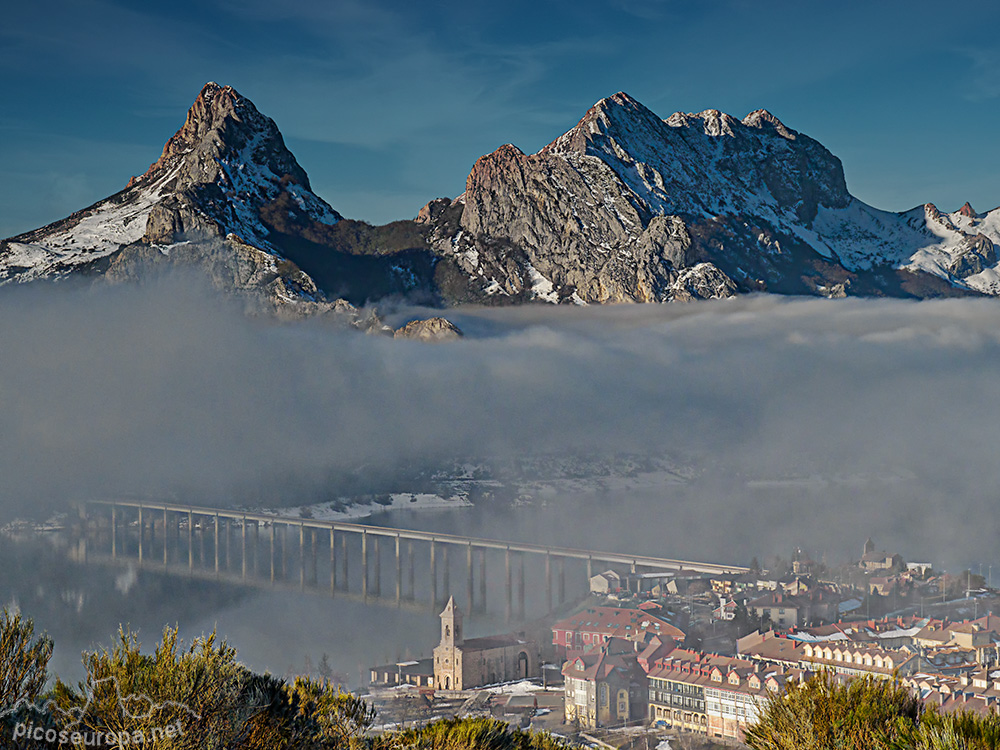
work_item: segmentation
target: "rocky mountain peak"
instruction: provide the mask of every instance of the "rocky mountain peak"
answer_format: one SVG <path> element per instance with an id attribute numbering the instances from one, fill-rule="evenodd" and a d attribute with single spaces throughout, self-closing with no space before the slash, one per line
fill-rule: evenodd
<path id="1" fill-rule="evenodd" d="M 977 215 L 970 203 L 968 201 L 959 209 L 959 213 L 964 216 L 970 218 L 976 218 Z"/>
<path id="2" fill-rule="evenodd" d="M 436 342 L 451 341 L 461 338 L 464 334 L 459 328 L 445 318 L 439 317 L 433 317 L 425 320 L 414 320 L 397 329 L 394 333 L 394 338 L 405 339 L 411 339 L 426 342 Z"/>
<path id="3" fill-rule="evenodd" d="M 460 220 L 454 227 L 432 218 L 433 213 L 450 216 L 460 207 L 429 206 L 422 224 L 431 225 L 435 249 L 456 263 L 456 278 L 463 275 L 488 298 L 580 303 L 682 299 L 727 296 L 737 289 L 765 289 L 804 257 L 803 242 L 821 211 L 846 210 L 851 204 L 841 162 L 819 143 L 786 127 L 777 117 L 762 108 L 740 120 L 717 109 L 675 114 L 664 120 L 623 91 L 595 102 L 573 128 L 531 156 L 508 144 L 478 160 L 467 181 Z M 456 282 L 456 298 L 469 298 Z"/>
<path id="4" fill-rule="evenodd" d="M 705 134 L 711 136 L 720 136 L 724 135 L 731 136 L 735 135 L 734 127 L 738 125 L 739 121 L 733 117 L 716 109 L 711 109 L 701 112 L 696 116 L 702 120 Z"/>
<path id="5" fill-rule="evenodd" d="M 798 134 L 795 131 L 788 128 L 775 116 L 766 109 L 758 109 L 747 115 L 741 122 L 745 126 L 762 130 L 773 130 L 783 137 L 789 140 L 795 140 Z"/>
<path id="6" fill-rule="evenodd" d="M 595 103 L 584 115 L 575 127 L 542 149 L 539 153 L 564 155 L 572 153 L 583 154 L 609 151 L 615 153 L 630 152 L 632 145 L 662 141 L 664 124 L 655 114 L 625 92 L 619 92 Z"/>
<path id="7" fill-rule="evenodd" d="M 171 263 L 185 258 L 218 276 L 227 274 L 236 280 L 235 287 L 268 285 L 266 280 L 279 277 L 291 296 L 317 300 L 316 285 L 295 267 L 299 249 L 315 237 L 322 238 L 342 217 L 311 191 L 307 175 L 285 145 L 276 124 L 232 87 L 209 83 L 199 92 L 180 129 L 166 142 L 160 157 L 142 176 L 132 179 L 124 190 L 64 219 L 0 244 L 0 281 L 60 277 L 79 270 L 97 274 L 128 268 L 135 262 L 169 257 Z"/>
<path id="8" fill-rule="evenodd" d="M 188 112 L 184 124 L 167 142 L 159 159 L 142 176 L 131 179 L 129 186 L 149 182 L 178 167 L 182 185 L 215 182 L 219 177 L 223 162 L 244 163 L 249 162 L 261 167 L 273 177 L 290 179 L 307 190 L 311 189 L 307 175 L 287 148 L 274 121 L 259 112 L 251 101 L 231 87 L 209 82 L 201 90 Z"/>

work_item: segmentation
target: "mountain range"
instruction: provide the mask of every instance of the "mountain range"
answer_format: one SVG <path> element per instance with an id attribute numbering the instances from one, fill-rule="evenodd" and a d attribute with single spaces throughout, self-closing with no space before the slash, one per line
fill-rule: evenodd
<path id="1" fill-rule="evenodd" d="M 623 92 L 597 102 L 575 126 L 533 155 L 507 144 L 475 161 L 461 196 L 431 200 L 413 219 L 377 226 L 345 218 L 312 191 L 308 176 L 285 145 L 277 125 L 231 87 L 208 83 L 198 95 L 181 129 L 165 144 L 161 157 L 119 192 L 64 219 L 0 243 L 0 284 L 90 276 L 113 282 L 139 280 L 173 268 L 197 268 L 222 290 L 254 296 L 283 315 L 342 314 L 356 327 L 368 325 L 352 305 L 394 297 L 440 306 L 466 304 L 659 302 L 726 297 L 753 292 L 827 296 L 925 297 L 1000 294 L 1000 209 L 978 214 L 968 203 L 952 214 L 929 203 L 898 214 L 873 208 L 849 194 L 841 161 L 814 139 L 792 130 L 764 109 L 739 120 L 716 110 L 661 118 Z"/>

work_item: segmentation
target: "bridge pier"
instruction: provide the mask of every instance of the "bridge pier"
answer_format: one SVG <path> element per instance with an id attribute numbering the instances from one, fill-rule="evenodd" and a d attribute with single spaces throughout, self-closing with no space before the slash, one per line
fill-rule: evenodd
<path id="1" fill-rule="evenodd" d="M 362 565 L 362 595 L 367 602 L 368 590 L 368 564 L 367 560 L 368 554 L 368 547 L 367 532 L 363 531 L 361 535 Z"/>
<path id="2" fill-rule="evenodd" d="M 270 580 L 273 584 L 275 580 L 275 542 L 276 544 L 275 535 L 276 531 L 274 522 L 272 522 L 269 527 L 270 566 Z"/>
<path id="3" fill-rule="evenodd" d="M 480 593 L 480 605 L 481 611 L 485 612 L 487 608 L 486 589 L 486 552 L 485 548 L 480 547 L 479 551 Z"/>
<path id="4" fill-rule="evenodd" d="M 551 612 L 553 608 L 553 586 L 552 577 L 551 554 L 546 552 L 545 559 L 546 598 L 547 612 Z"/>
<path id="5" fill-rule="evenodd" d="M 146 515 L 149 528 L 149 534 L 148 541 L 146 545 L 146 549 L 147 553 L 151 554 L 155 551 L 154 549 L 156 537 L 155 536 L 155 522 L 152 516 L 153 511 L 151 508 Z"/>
<path id="6" fill-rule="evenodd" d="M 395 563 L 396 567 L 395 588 L 395 595 L 397 606 L 401 603 L 402 593 L 402 577 L 401 554 L 401 540 L 399 535 L 397 534 L 394 539 Z"/>
<path id="7" fill-rule="evenodd" d="M 343 561 L 343 588 L 345 592 L 349 592 L 350 588 L 349 573 L 349 559 L 347 547 L 347 534 L 341 534 L 341 549 Z"/>
<path id="8" fill-rule="evenodd" d="M 241 575 L 244 580 L 247 576 L 247 545 L 246 532 L 247 524 L 245 515 L 242 520 L 241 527 Z"/>
<path id="9" fill-rule="evenodd" d="M 304 524 L 300 522 L 299 527 L 299 549 L 300 585 L 300 589 L 304 589 L 306 578 L 305 536 L 305 528 Z"/>
<path id="10" fill-rule="evenodd" d="M 330 530 L 330 596 L 333 596 L 337 591 L 337 533 L 331 525 Z"/>
<path id="11" fill-rule="evenodd" d="M 448 544 L 443 544 L 442 549 L 443 579 L 443 588 L 445 596 L 451 596 L 450 581 L 449 548 Z"/>
<path id="12" fill-rule="evenodd" d="M 512 618 L 512 582 L 511 559 L 511 552 L 509 546 L 505 549 L 505 577 L 506 585 L 505 589 L 506 593 L 506 620 L 509 622 Z"/>
<path id="13" fill-rule="evenodd" d="M 280 576 L 281 580 L 288 580 L 288 535 L 290 527 L 287 522 L 282 524 L 282 530 L 279 539 L 281 554 L 280 558 L 281 566 Z"/>
<path id="14" fill-rule="evenodd" d="M 430 574 L 432 586 L 431 587 L 431 608 L 436 607 L 438 599 L 437 584 L 436 544 L 433 538 L 430 543 Z"/>
<path id="15" fill-rule="evenodd" d="M 310 529 L 310 543 L 311 565 L 311 580 L 313 584 L 318 584 L 318 570 L 317 547 L 317 532 L 315 528 Z"/>
<path id="16" fill-rule="evenodd" d="M 253 575 L 256 577 L 259 573 L 259 567 L 258 563 L 260 544 L 260 521 L 254 521 L 253 564 Z"/>
<path id="17" fill-rule="evenodd" d="M 374 584 L 374 592 L 376 597 L 381 596 L 381 566 L 380 543 L 380 537 L 374 537 L 374 573 L 375 577 Z"/>
<path id="18" fill-rule="evenodd" d="M 474 611 L 474 579 L 473 556 L 473 550 L 471 542 L 466 545 L 467 580 L 466 584 L 466 594 L 468 605 L 468 610 L 470 613 Z"/>
<path id="19" fill-rule="evenodd" d="M 408 557 L 409 579 L 409 597 L 411 600 L 415 600 L 415 573 L 414 554 L 413 543 L 412 540 L 408 542 Z"/>

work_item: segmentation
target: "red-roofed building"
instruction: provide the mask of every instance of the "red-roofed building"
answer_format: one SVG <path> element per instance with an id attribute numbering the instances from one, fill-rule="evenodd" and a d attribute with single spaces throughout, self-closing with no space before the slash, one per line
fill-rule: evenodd
<path id="1" fill-rule="evenodd" d="M 552 628 L 554 645 L 559 655 L 565 658 L 568 651 L 581 651 L 598 648 L 612 638 L 622 638 L 630 640 L 644 640 L 647 636 L 658 636 L 663 640 L 667 638 L 682 642 L 686 634 L 667 621 L 638 608 L 620 608 L 605 606 L 589 607 L 554 624 Z"/>
<path id="2" fill-rule="evenodd" d="M 565 722 L 577 723 L 582 727 L 599 727 L 646 720 L 646 703 L 647 683 L 646 674 L 638 663 L 635 643 L 617 638 L 611 638 L 596 651 L 575 656 L 563 664 Z"/>

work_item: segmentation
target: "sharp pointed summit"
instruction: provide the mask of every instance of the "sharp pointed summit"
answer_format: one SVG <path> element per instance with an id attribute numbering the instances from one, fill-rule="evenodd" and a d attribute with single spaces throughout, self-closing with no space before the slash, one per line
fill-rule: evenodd
<path id="1" fill-rule="evenodd" d="M 750 113 L 742 120 L 742 124 L 748 127 L 760 129 L 770 128 L 777 132 L 785 138 L 793 141 L 798 134 L 794 131 L 786 127 L 779 119 L 766 109 L 759 109 Z"/>
<path id="2" fill-rule="evenodd" d="M 273 225 L 280 223 L 283 228 L 335 225 L 342 217 L 311 191 L 307 175 L 286 147 L 276 124 L 231 87 L 210 83 L 204 87 L 189 110 L 182 128 L 166 142 L 161 155 L 142 176 L 131 179 L 123 191 L 53 224 L 15 238 L 0 245 L 0 281 L 60 277 L 77 272 L 102 273 L 113 267 L 126 249 L 159 246 L 166 255 L 174 244 L 196 240 L 223 240 L 230 236 L 279 259 L 281 246 L 274 239 Z M 281 213 L 294 215 L 282 220 Z"/>
<path id="3" fill-rule="evenodd" d="M 217 178 L 224 163 L 247 155 L 249 162 L 266 168 L 277 177 L 287 176 L 306 189 L 311 189 L 307 175 L 288 150 L 274 121 L 260 113 L 249 99 L 244 97 L 231 87 L 210 82 L 204 86 L 189 110 L 184 124 L 178 132 L 168 140 L 159 159 L 153 163 L 145 174 L 130 181 L 130 185 L 151 180 L 176 166 L 178 162 L 186 162 L 185 179 L 192 184 L 209 182 Z M 244 149 L 252 145 L 252 152 L 247 154 Z"/>
<path id="4" fill-rule="evenodd" d="M 307 174 L 287 148 L 280 132 L 272 119 L 261 114 L 251 102 L 231 87 L 210 83 L 205 85 L 188 112 L 184 125 L 166 144 L 160 157 L 143 175 L 130 181 L 130 189 L 140 189 L 165 180 L 169 182 L 172 196 L 158 205 L 151 214 L 144 238 L 150 242 L 170 243 L 178 233 L 190 232 L 192 227 L 222 238 L 232 233 L 258 247 L 278 252 L 282 249 L 272 238 L 275 224 L 301 228 L 290 234 L 300 234 L 314 224 L 331 226 L 343 218 L 312 191 Z M 294 213 L 294 221 L 280 221 L 277 217 Z"/>

